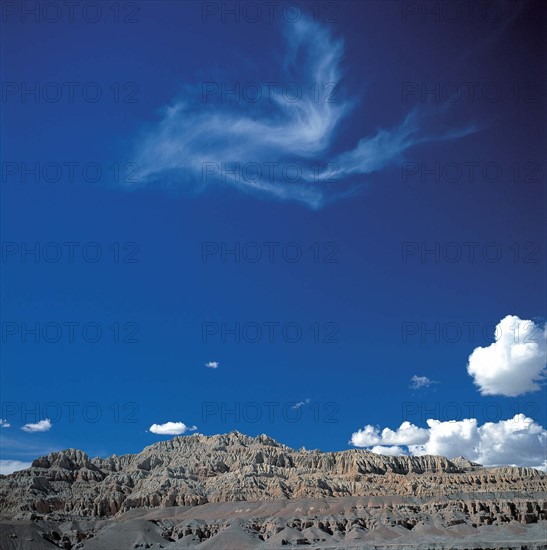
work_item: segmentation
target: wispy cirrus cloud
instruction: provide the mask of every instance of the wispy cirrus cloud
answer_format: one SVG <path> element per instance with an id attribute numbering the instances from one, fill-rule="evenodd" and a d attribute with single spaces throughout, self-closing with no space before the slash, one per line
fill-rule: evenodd
<path id="1" fill-rule="evenodd" d="M 62 445 L 50 444 L 46 444 L 40 439 L 37 441 L 32 438 L 28 438 L 20 435 L 16 432 L 11 436 L 5 435 L 8 430 L 2 430 L 0 433 L 0 446 L 2 458 L 10 458 L 26 461 L 31 460 L 39 456 L 43 456 L 62 449 Z"/>
<path id="2" fill-rule="evenodd" d="M 301 89 L 307 89 L 310 81 L 336 92 L 336 100 L 316 100 L 312 94 L 304 94 L 296 100 L 289 100 L 280 89 L 269 89 L 267 109 L 256 104 L 247 109 L 224 103 L 215 105 L 200 101 L 200 94 L 189 86 L 184 96 L 177 98 L 163 110 L 162 119 L 141 137 L 137 150 L 141 182 L 146 185 L 181 187 L 196 190 L 212 185 L 228 185 L 245 191 L 260 192 L 280 199 L 301 201 L 314 209 L 353 191 L 348 179 L 353 176 L 372 174 L 399 160 L 406 150 L 420 143 L 460 137 L 477 130 L 470 127 L 439 133 L 428 131 L 431 114 L 414 108 L 395 128 L 378 130 L 375 135 L 360 139 L 352 149 L 339 154 L 332 154 L 332 147 L 341 125 L 357 103 L 339 95 L 339 84 L 342 77 L 343 39 L 333 37 L 326 27 L 306 17 L 287 27 L 284 69 L 288 80 L 307 83 Z"/>
<path id="3" fill-rule="evenodd" d="M 427 376 L 423 376 L 413 375 L 410 381 L 411 382 L 409 386 L 412 389 L 417 389 L 426 388 L 434 384 L 437 384 L 437 382 L 428 378 Z"/>

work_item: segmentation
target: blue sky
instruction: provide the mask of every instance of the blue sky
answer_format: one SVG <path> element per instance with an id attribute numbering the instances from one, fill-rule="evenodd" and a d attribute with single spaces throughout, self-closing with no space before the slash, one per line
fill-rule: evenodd
<path id="1" fill-rule="evenodd" d="M 465 454 L 477 461 L 541 466 L 545 458 L 545 307 L 543 74 L 545 49 L 540 3 L 492 3 L 491 11 L 432 12 L 435 2 L 281 3 L 272 14 L 263 3 L 176 2 L 102 3 L 99 14 L 79 3 L 72 14 L 55 1 L 48 10 L 26 15 L 17 2 L 2 13 L 2 277 L 1 460 L 26 462 L 51 450 L 77 446 L 92 455 L 134 452 L 175 432 L 211 434 L 236 430 L 253 435 L 265 433 L 291 446 L 337 450 L 358 446 L 381 452 Z"/>

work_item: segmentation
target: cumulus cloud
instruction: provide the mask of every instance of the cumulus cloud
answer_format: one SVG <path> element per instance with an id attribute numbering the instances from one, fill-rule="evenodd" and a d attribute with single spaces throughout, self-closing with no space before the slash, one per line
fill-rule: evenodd
<path id="1" fill-rule="evenodd" d="M 432 454 L 446 456 L 450 458 L 454 458 L 458 456 L 463 456 L 470 460 L 474 460 L 478 457 L 479 441 L 480 437 L 476 419 L 466 419 L 459 421 L 441 421 L 432 419 L 428 419 L 426 423 L 429 427 L 429 433 L 425 444 L 414 444 L 409 446 L 411 454 L 416 455 Z"/>
<path id="2" fill-rule="evenodd" d="M 540 469 L 545 469 L 547 457 L 547 432 L 543 427 L 524 415 L 518 413 L 513 418 L 496 422 L 488 422 L 479 427 L 477 419 L 466 419 L 459 421 L 441 421 L 433 419 L 427 419 L 428 429 L 423 429 L 406 422 L 396 431 L 385 429 L 380 433 L 378 428 L 369 425 L 353 434 L 350 443 L 358 447 L 371 447 L 370 450 L 379 454 L 406 454 L 417 456 L 429 454 L 446 456 L 450 458 L 461 456 L 487 466 L 513 465 L 534 467 Z M 407 450 L 400 448 L 406 446 Z"/>
<path id="3" fill-rule="evenodd" d="M 4 419 L 0 419 L 0 427 L 3 428 L 7 428 L 11 427 L 10 423 L 8 421 Z"/>
<path id="4" fill-rule="evenodd" d="M 546 374 L 546 341 L 547 331 L 530 320 L 523 320 L 514 315 L 508 315 L 497 324 L 495 332 L 495 342 L 486 347 L 477 347 L 469 357 L 467 372 L 473 379 L 482 395 L 500 395 L 513 397 L 540 390 Z"/>
<path id="5" fill-rule="evenodd" d="M 392 456 L 406 455 L 407 453 L 402 447 L 398 446 L 375 446 L 369 449 L 372 453 L 378 454 Z"/>
<path id="6" fill-rule="evenodd" d="M 185 433 L 189 431 L 194 431 L 198 428 L 195 426 L 188 427 L 182 422 L 167 422 L 163 424 L 153 424 L 149 429 L 150 432 L 160 435 L 180 435 Z"/>
<path id="7" fill-rule="evenodd" d="M 217 369 L 218 368 L 220 363 L 217 361 L 207 361 L 209 362 L 205 363 L 205 367 L 213 369 Z"/>
<path id="8" fill-rule="evenodd" d="M 425 376 L 423 376 L 413 375 L 410 381 L 411 382 L 409 387 L 412 389 L 418 389 L 422 388 L 427 387 L 433 384 L 434 384 L 438 383 L 434 381 Z"/>
<path id="9" fill-rule="evenodd" d="M 21 429 L 26 432 L 43 432 L 51 430 L 52 424 L 49 419 L 45 419 L 35 423 L 28 423 L 24 425 Z"/>
<path id="10" fill-rule="evenodd" d="M 341 124 L 358 103 L 340 94 L 341 66 L 344 50 L 343 39 L 333 37 L 329 29 L 310 19 L 304 17 L 287 27 L 285 59 L 280 70 L 284 71 L 283 82 L 291 82 L 294 88 L 289 95 L 283 86 L 258 86 L 259 99 L 251 105 L 225 101 L 216 104 L 207 100 L 210 95 L 218 95 L 219 83 L 208 83 L 199 91 L 188 85 L 182 97 L 177 97 L 163 112 L 161 120 L 140 137 L 135 155 L 139 160 L 139 179 L 143 184 L 182 187 L 197 191 L 211 184 L 235 187 L 247 191 L 264 193 L 277 198 L 301 201 L 313 208 L 320 208 L 326 201 L 353 194 L 362 184 L 347 180 L 351 176 L 360 176 L 374 173 L 399 160 L 407 149 L 423 142 L 460 137 L 477 130 L 469 128 L 442 133 L 426 131 L 433 123 L 423 108 L 413 110 L 397 125 L 390 129 L 380 129 L 370 136 L 361 138 L 352 149 L 335 155 L 332 151 L 333 143 Z M 323 84 L 320 100 L 309 89 L 310 82 Z"/>
<path id="11" fill-rule="evenodd" d="M 11 474 L 16 471 L 22 470 L 30 467 L 32 463 L 30 462 L 25 462 L 17 460 L 0 460 L 0 474 L 5 475 Z"/>
<path id="12" fill-rule="evenodd" d="M 352 434 L 351 444 L 359 447 L 395 445 L 414 445 L 427 442 L 428 436 L 428 430 L 416 426 L 405 420 L 398 429 L 394 431 L 388 428 L 384 428 L 381 433 L 378 427 L 368 425 Z"/>
<path id="13" fill-rule="evenodd" d="M 541 426 L 522 414 L 518 414 L 512 419 L 495 423 L 487 423 L 478 428 L 479 434 L 479 462 L 498 465 L 503 464 L 519 464 L 529 466 L 544 467 L 547 459 L 547 431 Z"/>

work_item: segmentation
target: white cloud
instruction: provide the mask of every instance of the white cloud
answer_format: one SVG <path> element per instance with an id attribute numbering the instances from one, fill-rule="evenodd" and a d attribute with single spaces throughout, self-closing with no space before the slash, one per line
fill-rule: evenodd
<path id="1" fill-rule="evenodd" d="M 428 430 L 416 426 L 405 420 L 398 429 L 394 431 L 388 428 L 384 428 L 380 434 L 379 428 L 369 425 L 360 430 L 352 434 L 350 444 L 360 447 L 374 446 L 379 445 L 383 446 L 400 445 L 414 445 L 424 443 L 428 438 Z"/>
<path id="2" fill-rule="evenodd" d="M 293 405 L 290 407 L 293 409 L 299 409 L 303 406 L 308 404 L 312 401 L 308 398 L 303 401 L 297 402 Z"/>
<path id="3" fill-rule="evenodd" d="M 376 445 L 381 442 L 381 437 L 379 433 L 379 428 L 375 427 L 372 425 L 366 425 L 363 429 L 359 429 L 358 431 L 353 433 L 351 439 L 349 443 L 355 446 L 360 447 L 366 447 Z"/>
<path id="4" fill-rule="evenodd" d="M 411 377 L 411 383 L 409 387 L 412 389 L 419 389 L 425 387 L 427 387 L 433 384 L 434 384 L 438 383 L 434 381 L 425 376 L 421 376 L 415 375 Z"/>
<path id="5" fill-rule="evenodd" d="M 43 432 L 51 430 L 52 424 L 49 419 L 45 419 L 35 423 L 28 423 L 24 425 L 21 429 L 27 432 Z"/>
<path id="6" fill-rule="evenodd" d="M 8 423 L 8 421 L 4 419 L 0 419 L 0 427 L 3 428 L 7 428 L 11 427 L 10 423 Z"/>
<path id="7" fill-rule="evenodd" d="M 426 423 L 429 427 L 429 436 L 424 445 L 413 445 L 409 446 L 411 454 L 418 455 L 429 454 L 445 456 L 449 458 L 454 458 L 458 456 L 463 456 L 470 460 L 477 461 L 480 436 L 477 427 L 477 423 L 476 419 L 466 419 L 459 421 L 447 421 L 443 422 L 438 420 L 428 419 Z"/>
<path id="8" fill-rule="evenodd" d="M 375 446 L 368 450 L 374 453 L 383 455 L 394 456 L 404 455 L 408 454 L 402 447 L 398 446 Z"/>
<path id="9" fill-rule="evenodd" d="M 488 422 L 479 427 L 476 419 L 466 419 L 459 421 L 442 421 L 431 419 L 427 420 L 428 429 L 419 428 L 407 422 L 395 431 L 384 429 L 380 435 L 379 429 L 369 425 L 353 434 L 350 443 L 358 447 L 372 447 L 370 450 L 379 454 L 406 454 L 400 445 L 408 447 L 408 455 L 419 456 L 428 454 L 445 456 L 451 458 L 462 456 L 472 461 L 488 466 L 513 465 L 534 467 L 540 469 L 545 469 L 547 457 L 547 432 L 543 427 L 524 415 L 518 413 L 513 418 L 496 422 Z"/>
<path id="10" fill-rule="evenodd" d="M 355 190 L 347 180 L 348 176 L 374 173 L 399 160 L 404 152 L 412 146 L 429 141 L 457 138 L 476 130 L 472 129 L 433 135 L 426 133 L 422 126 L 431 124 L 431 120 L 426 121 L 424 108 L 410 112 L 399 125 L 389 130 L 379 129 L 376 134 L 360 139 L 353 149 L 336 155 L 332 153 L 332 145 L 340 125 L 357 104 L 340 93 L 339 84 L 342 76 L 341 63 L 344 51 L 343 40 L 334 38 L 327 27 L 305 17 L 288 27 L 286 34 L 287 47 L 283 67 L 285 74 L 282 80 L 300 88 L 301 96 L 292 101 L 283 86 L 258 86 L 262 98 L 243 110 L 239 102 L 215 104 L 203 100 L 203 91 L 187 87 L 184 97 L 176 98 L 171 105 L 165 108 L 160 122 L 142 135 L 135 154 L 139 161 L 139 178 L 145 185 L 180 186 L 197 190 L 211 184 L 229 185 L 248 191 L 265 193 L 280 198 L 300 201 L 314 208 L 320 208 L 326 201 L 353 194 Z M 311 81 L 326 86 L 319 99 L 308 89 Z M 219 84 L 209 83 L 213 90 Z"/>
<path id="11" fill-rule="evenodd" d="M 30 462 L 26 462 L 15 460 L 0 460 L 0 474 L 5 475 L 11 474 L 16 471 L 22 470 L 30 467 L 32 463 Z"/>
<path id="12" fill-rule="evenodd" d="M 547 431 L 522 413 L 511 419 L 495 423 L 487 423 L 479 428 L 480 441 L 479 450 L 479 460 L 486 464 L 510 464 L 517 463 L 528 466 L 541 467 L 547 460 Z"/>
<path id="13" fill-rule="evenodd" d="M 196 426 L 188 427 L 182 422 L 167 422 L 163 424 L 153 424 L 149 429 L 150 432 L 161 435 L 180 435 L 185 433 L 188 431 L 194 431 L 198 428 Z"/>
<path id="14" fill-rule="evenodd" d="M 217 361 L 207 361 L 209 362 L 205 363 L 205 367 L 213 369 L 217 369 L 218 368 L 220 363 Z"/>
<path id="15" fill-rule="evenodd" d="M 540 383 L 545 380 L 546 342 L 547 332 L 531 320 L 522 320 L 518 316 L 508 315 L 497 324 L 495 334 L 495 342 L 487 347 L 477 347 L 470 356 L 467 368 L 468 375 L 472 376 L 482 395 L 500 395 L 513 397 L 540 390 Z"/>

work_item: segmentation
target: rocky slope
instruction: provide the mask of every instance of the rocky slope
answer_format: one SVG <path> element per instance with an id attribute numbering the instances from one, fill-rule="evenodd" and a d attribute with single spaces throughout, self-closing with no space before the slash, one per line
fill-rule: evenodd
<path id="1" fill-rule="evenodd" d="M 71 449 L 36 459 L 29 469 L 0 477 L 0 516 L 7 529 L 2 529 L 1 548 L 25 548 L 21 541 L 30 537 L 52 547 L 123 548 L 128 535 L 114 543 L 110 538 L 129 522 L 142 522 L 130 529 L 150 534 L 151 538 L 135 541 L 145 547 L 177 547 L 182 539 L 190 546 L 218 540 L 211 548 L 229 548 L 230 532 L 236 548 L 298 544 L 335 545 L 341 542 L 347 547 L 372 533 L 377 538 L 384 528 L 391 531 L 384 536 L 395 539 L 406 533 L 435 535 L 427 529 L 447 530 L 478 529 L 482 526 L 504 526 L 538 524 L 540 531 L 547 525 L 547 475 L 531 468 L 485 468 L 461 458 L 450 460 L 441 456 L 397 457 L 381 456 L 362 450 L 328 453 L 291 449 L 264 435 L 254 438 L 234 432 L 225 435 L 178 437 L 152 445 L 138 454 L 91 459 L 82 451 Z M 108 530 L 107 525 L 117 525 L 117 531 Z M 255 543 L 246 546 L 241 538 Z M 111 541 L 101 543 L 101 535 Z"/>

